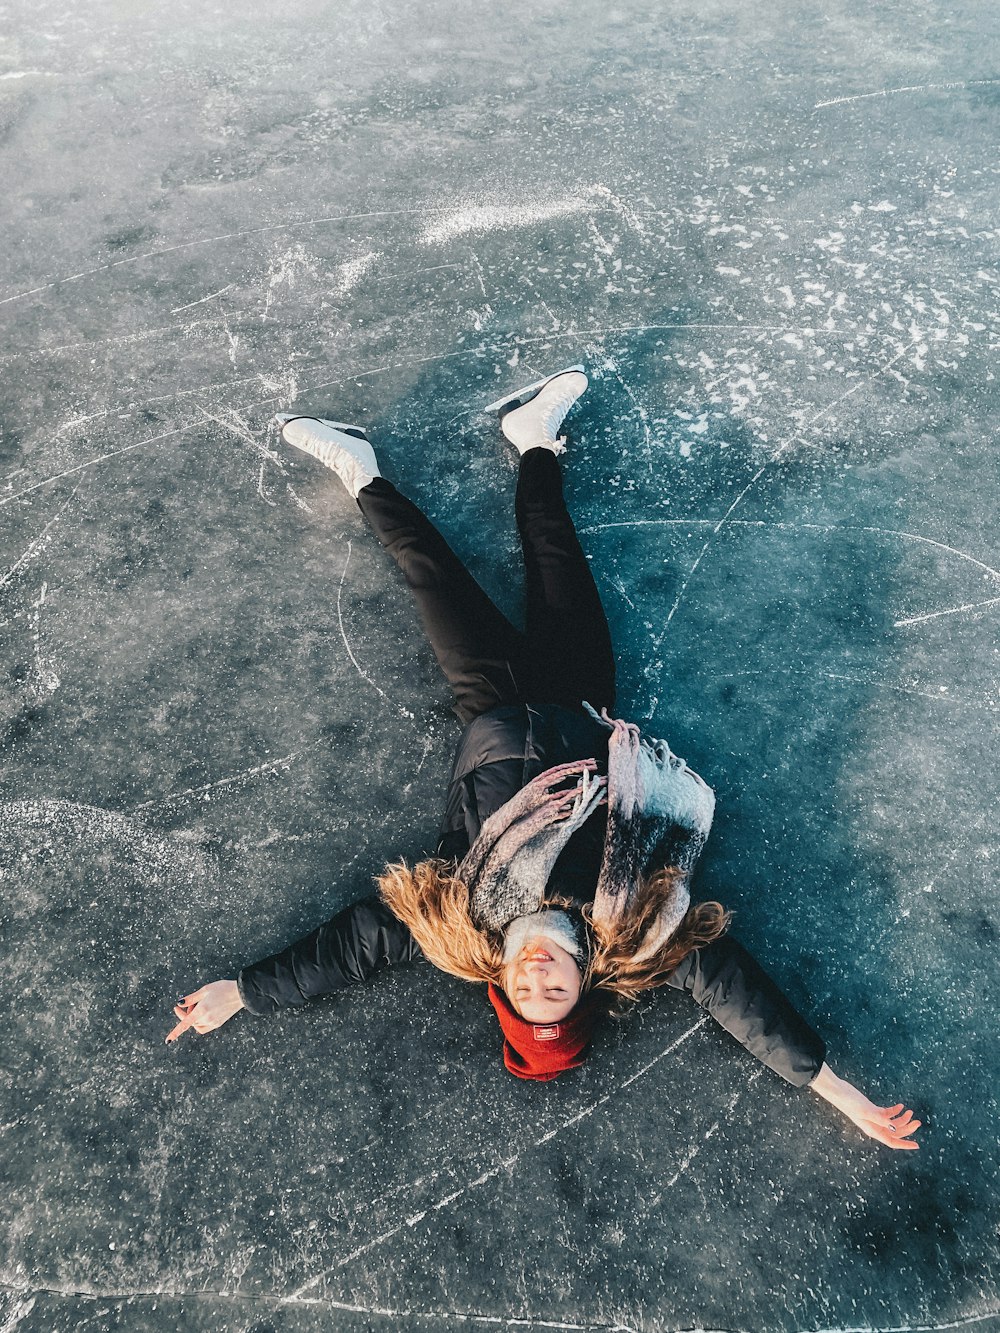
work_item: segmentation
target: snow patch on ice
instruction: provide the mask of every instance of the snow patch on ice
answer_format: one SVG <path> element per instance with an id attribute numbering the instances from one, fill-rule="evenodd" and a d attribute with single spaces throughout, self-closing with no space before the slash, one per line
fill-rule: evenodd
<path id="1" fill-rule="evenodd" d="M 641 219 L 627 203 L 602 184 L 594 184 L 577 193 L 562 196 L 552 200 L 522 201 L 515 203 L 496 203 L 491 200 L 471 198 L 454 209 L 443 213 L 426 224 L 418 239 L 424 244 L 439 244 L 466 234 L 508 230 L 585 212 L 595 208 L 595 198 L 606 200 L 625 220 L 631 228 L 641 235 L 646 233 Z"/>
<path id="2" fill-rule="evenodd" d="M 418 239 L 424 244 L 444 243 L 464 234 L 507 230 L 517 227 L 529 226 L 555 218 L 581 212 L 586 208 L 586 200 L 578 196 L 568 196 L 545 203 L 531 204 L 502 204 L 470 202 L 436 219 L 425 227 Z"/>
<path id="3" fill-rule="evenodd" d="M 337 288 L 340 294 L 345 294 L 351 290 L 365 274 L 369 272 L 381 256 L 382 252 L 369 251 L 357 257 L 342 264 L 339 269 Z"/>

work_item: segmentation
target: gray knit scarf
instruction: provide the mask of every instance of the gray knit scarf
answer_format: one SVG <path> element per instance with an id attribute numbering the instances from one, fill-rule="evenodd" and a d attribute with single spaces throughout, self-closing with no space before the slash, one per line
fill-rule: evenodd
<path id="1" fill-rule="evenodd" d="M 668 865 L 680 871 L 674 891 L 644 939 L 636 957 L 654 953 L 675 932 L 690 904 L 689 880 L 711 827 L 715 803 L 714 792 L 661 740 L 644 737 L 636 724 L 611 719 L 585 704 L 587 711 L 611 730 L 607 779 L 594 776 L 580 764 L 557 766 L 538 775 L 483 823 L 479 834 L 457 871 L 469 888 L 472 918 L 481 929 L 501 932 L 515 919 L 541 910 L 548 878 L 563 847 L 607 795 L 608 820 L 603 857 L 592 910 L 594 921 L 609 924 L 626 919 L 634 907 L 641 876 Z M 566 781 L 578 777 L 576 786 L 566 789 Z"/>

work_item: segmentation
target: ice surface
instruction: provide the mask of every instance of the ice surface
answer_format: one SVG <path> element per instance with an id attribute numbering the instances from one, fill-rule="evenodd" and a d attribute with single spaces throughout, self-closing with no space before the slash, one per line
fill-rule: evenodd
<path id="1" fill-rule="evenodd" d="M 997 40 L 993 6 L 738 4 L 397 3 L 59 4 L 9 6 L 0 63 L 3 199 L 0 623 L 4 673 L 0 815 L 4 1021 L 2 1330 L 694 1329 L 763 1330 L 997 1328 L 997 615 Z M 925 1122 L 920 1153 L 890 1153 L 765 1072 L 678 995 L 660 996 L 606 1035 L 586 1068 L 541 1088 L 510 1079 L 484 995 L 420 963 L 306 1011 L 164 1046 L 176 997 L 273 949 L 371 888 L 383 860 L 429 849 L 458 727 L 406 593 L 336 479 L 282 447 L 267 422 L 280 409 L 368 423 L 384 470 L 429 512 L 508 614 L 518 614 L 520 578 L 511 510 L 515 459 L 482 405 L 575 360 L 586 363 L 592 386 L 565 423 L 567 489 L 621 652 L 622 706 L 665 737 L 718 792 L 718 815 L 696 888 L 733 906 L 738 932 L 828 1040 L 832 1066 L 884 1102 L 907 1099 Z"/>

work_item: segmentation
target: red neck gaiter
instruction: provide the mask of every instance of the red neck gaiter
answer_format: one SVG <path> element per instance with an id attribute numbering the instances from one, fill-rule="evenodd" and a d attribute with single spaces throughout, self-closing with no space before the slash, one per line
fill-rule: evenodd
<path id="1" fill-rule="evenodd" d="M 550 1080 L 562 1072 L 582 1065 L 596 1025 L 598 1010 L 591 997 L 584 996 L 566 1018 L 555 1024 L 535 1024 L 519 1016 L 502 990 L 489 982 L 488 994 L 505 1036 L 503 1056 L 506 1068 L 518 1077 L 539 1080 Z"/>

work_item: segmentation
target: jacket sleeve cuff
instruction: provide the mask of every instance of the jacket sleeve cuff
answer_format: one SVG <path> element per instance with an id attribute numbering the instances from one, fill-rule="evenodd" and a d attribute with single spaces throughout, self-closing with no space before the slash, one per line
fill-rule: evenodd
<path id="1" fill-rule="evenodd" d="M 251 1014 L 258 1015 L 267 1011 L 259 1007 L 259 1002 L 254 989 L 251 985 L 245 983 L 244 977 L 248 969 L 241 969 L 237 975 L 237 987 L 245 1010 Z"/>
<path id="2" fill-rule="evenodd" d="M 249 1013 L 260 1016 L 273 1013 L 283 1008 L 302 1006 L 306 999 L 295 985 L 291 962 L 287 950 L 241 969 L 237 976 L 237 986 L 245 1007 Z"/>
<path id="3" fill-rule="evenodd" d="M 787 1071 L 778 1067 L 777 1072 L 795 1087 L 810 1087 L 825 1062 L 826 1048 L 824 1039 L 802 1019 L 803 1030 L 802 1047 L 805 1058 L 795 1063 L 790 1062 Z"/>

